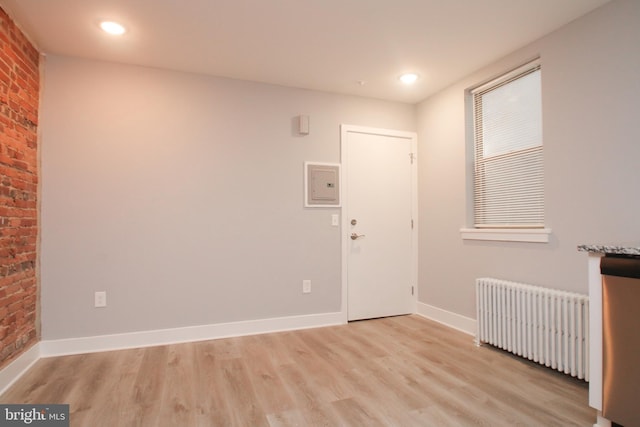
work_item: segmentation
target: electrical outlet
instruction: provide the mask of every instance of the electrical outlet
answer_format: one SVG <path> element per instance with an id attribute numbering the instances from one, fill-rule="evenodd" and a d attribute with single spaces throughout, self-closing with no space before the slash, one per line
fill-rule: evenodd
<path id="1" fill-rule="evenodd" d="M 106 307 L 107 303 L 106 298 L 106 291 L 96 291 L 94 297 L 94 306 L 97 308 L 102 307 Z"/>
<path id="2" fill-rule="evenodd" d="M 303 293 L 311 293 L 311 280 L 303 280 L 303 284 L 302 282 L 303 288 Z"/>

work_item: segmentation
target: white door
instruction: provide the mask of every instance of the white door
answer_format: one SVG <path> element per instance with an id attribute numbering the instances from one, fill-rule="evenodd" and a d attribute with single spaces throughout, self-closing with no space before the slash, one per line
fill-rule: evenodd
<path id="1" fill-rule="evenodd" d="M 348 126 L 342 126 L 342 160 L 344 175 L 343 234 L 343 253 L 346 254 L 343 267 L 343 283 L 346 282 L 347 320 L 355 320 L 405 314 L 415 312 L 414 286 L 417 278 L 416 221 L 416 167 L 415 162 L 416 136 L 412 133 Z"/>

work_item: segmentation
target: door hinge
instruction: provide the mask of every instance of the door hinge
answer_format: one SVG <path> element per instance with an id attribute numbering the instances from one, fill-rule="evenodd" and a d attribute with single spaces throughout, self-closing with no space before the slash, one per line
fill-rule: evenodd
<path id="1" fill-rule="evenodd" d="M 415 220 L 411 219 L 411 228 L 413 231 L 414 227 L 414 221 Z"/>
<path id="2" fill-rule="evenodd" d="M 412 164 L 414 163 L 415 153 L 409 153 L 409 155 L 411 163 Z"/>
<path id="3" fill-rule="evenodd" d="M 411 286 L 411 294 L 413 297 L 414 293 L 414 286 Z"/>

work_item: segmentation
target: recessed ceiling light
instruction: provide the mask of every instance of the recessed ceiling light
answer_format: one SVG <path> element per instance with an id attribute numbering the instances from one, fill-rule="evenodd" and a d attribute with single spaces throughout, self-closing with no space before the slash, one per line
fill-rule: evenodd
<path id="1" fill-rule="evenodd" d="M 101 29 L 106 32 L 113 35 L 120 35 L 125 34 L 126 30 L 123 25 L 120 24 L 116 22 L 110 21 L 104 21 L 100 23 L 100 25 Z"/>
<path id="2" fill-rule="evenodd" d="M 400 76 L 399 79 L 402 83 L 409 85 L 415 83 L 418 79 L 418 75 L 414 73 L 407 73 Z"/>

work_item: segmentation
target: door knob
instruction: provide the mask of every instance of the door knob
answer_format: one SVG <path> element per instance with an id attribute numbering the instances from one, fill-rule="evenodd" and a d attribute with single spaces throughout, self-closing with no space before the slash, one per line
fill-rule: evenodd
<path id="1" fill-rule="evenodd" d="M 355 233 L 355 232 L 351 234 L 350 238 L 353 240 L 355 240 L 362 237 L 366 237 L 365 236 L 364 234 L 360 235 L 356 234 L 358 233 Z"/>

